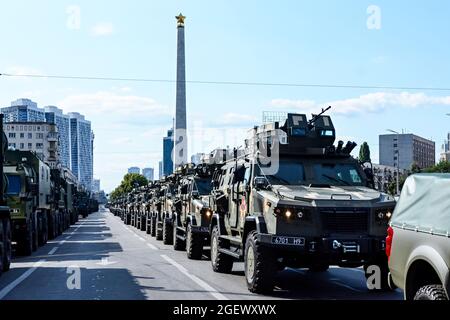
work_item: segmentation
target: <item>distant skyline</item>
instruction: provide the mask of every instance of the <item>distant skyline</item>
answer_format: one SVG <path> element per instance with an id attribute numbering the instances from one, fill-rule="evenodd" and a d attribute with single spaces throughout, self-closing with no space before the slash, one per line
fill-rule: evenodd
<path id="1" fill-rule="evenodd" d="M 330 104 L 338 138 L 369 143 L 373 161 L 378 163 L 378 135 L 387 133 L 387 129 L 410 132 L 436 142 L 436 161 L 450 128 L 450 90 L 414 90 L 405 88 L 422 87 L 450 88 L 450 44 L 448 40 L 450 2 L 374 1 L 350 0 L 343 3 L 335 1 L 280 1 L 276 2 L 224 0 L 216 1 L 105 1 L 58 1 L 44 0 L 37 2 L 18 0 L 3 3 L 0 35 L 3 45 L 0 54 L 0 73 L 158 79 L 176 80 L 176 16 L 181 12 L 186 16 L 186 80 L 211 81 L 379 86 L 401 86 L 405 90 L 355 88 L 225 85 L 186 83 L 189 157 L 198 152 L 208 152 L 217 147 L 242 145 L 245 132 L 254 125 L 262 122 L 262 111 L 297 112 L 311 114 Z M 94 133 L 94 177 L 100 179 L 107 194 L 119 184 L 128 167 L 134 166 L 159 168 L 163 149 L 163 138 L 172 127 L 175 110 L 175 83 L 31 78 L 13 78 L 0 76 L 0 107 L 9 106 L 11 101 L 21 98 L 33 99 L 39 106 L 54 105 L 66 112 L 80 112 L 90 119 Z"/>

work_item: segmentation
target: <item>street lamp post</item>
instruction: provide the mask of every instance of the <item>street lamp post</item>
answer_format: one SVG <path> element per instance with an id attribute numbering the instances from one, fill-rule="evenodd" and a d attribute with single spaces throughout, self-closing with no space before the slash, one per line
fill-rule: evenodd
<path id="1" fill-rule="evenodd" d="M 386 131 L 396 134 L 397 146 L 395 151 L 396 151 L 397 158 L 397 162 L 396 179 L 396 194 L 398 195 L 400 194 L 399 185 L 399 167 L 400 163 L 399 154 L 399 137 L 400 133 L 394 130 L 388 129 Z"/>

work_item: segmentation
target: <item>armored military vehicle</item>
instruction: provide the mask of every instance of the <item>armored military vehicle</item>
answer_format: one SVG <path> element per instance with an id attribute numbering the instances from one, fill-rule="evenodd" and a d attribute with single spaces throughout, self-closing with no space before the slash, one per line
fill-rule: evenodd
<path id="1" fill-rule="evenodd" d="M 7 205 L 7 202 L 5 198 L 5 194 L 7 189 L 7 179 L 3 172 L 3 168 L 4 156 L 8 145 L 7 138 L 3 130 L 3 119 L 4 115 L 0 114 L 0 157 L 0 276 L 3 271 L 9 270 L 11 261 L 12 247 L 12 237 L 11 224 L 10 209 Z"/>
<path id="2" fill-rule="evenodd" d="M 154 237 L 156 236 L 157 213 L 161 211 L 161 181 L 156 181 L 150 190 L 149 203 L 149 210 L 147 214 L 147 233 Z"/>
<path id="3" fill-rule="evenodd" d="M 11 208 L 12 230 L 13 241 L 17 243 L 17 251 L 24 255 L 30 255 L 38 246 L 46 243 L 48 238 L 48 218 L 55 217 L 51 207 L 52 197 L 50 174 L 50 168 L 32 152 L 28 151 L 8 150 L 5 155 L 5 163 L 3 169 L 8 178 L 7 199 L 8 206 Z M 59 228 L 60 221 L 56 220 L 55 222 Z"/>
<path id="4" fill-rule="evenodd" d="M 203 158 L 201 164 L 195 165 L 187 165 L 179 169 L 181 177 L 179 185 L 179 192 L 182 203 L 180 212 L 175 212 L 173 216 L 174 232 L 174 245 L 176 242 L 175 238 L 185 244 L 188 259 L 202 259 L 203 251 L 204 246 L 209 246 L 209 227 L 212 216 L 212 202 L 211 198 L 212 184 L 212 175 L 217 168 L 222 165 L 225 159 L 226 150 L 215 150 Z"/>
<path id="5" fill-rule="evenodd" d="M 210 228 L 212 268 L 217 272 L 230 272 L 234 261 L 244 260 L 245 264 L 245 277 L 249 291 L 260 293 L 271 291 L 274 285 L 274 278 L 277 271 L 285 267 L 308 268 L 313 271 L 326 271 L 330 265 L 353 267 L 376 265 L 380 267 L 382 280 L 387 279 L 387 260 L 385 252 L 385 240 L 388 221 L 395 205 L 394 199 L 371 188 L 373 184 L 367 177 L 358 161 L 350 155 L 357 143 L 339 141 L 338 146 L 334 146 L 336 134 L 331 118 L 321 113 L 308 121 L 305 114 L 289 114 L 283 126 L 277 122 L 256 127 L 250 131 L 251 137 L 245 141 L 245 154 L 228 161 L 214 176 L 214 212 Z"/>
<path id="6" fill-rule="evenodd" d="M 181 212 L 181 200 L 179 192 L 179 185 L 181 177 L 181 174 L 178 172 L 169 176 L 166 181 L 161 190 L 163 191 L 164 195 L 161 205 L 162 231 L 162 239 L 163 243 L 169 245 L 173 244 L 175 250 L 183 250 L 186 244 L 179 238 L 175 236 L 174 229 L 174 217 Z M 160 224 L 157 224 L 157 235 Z"/>

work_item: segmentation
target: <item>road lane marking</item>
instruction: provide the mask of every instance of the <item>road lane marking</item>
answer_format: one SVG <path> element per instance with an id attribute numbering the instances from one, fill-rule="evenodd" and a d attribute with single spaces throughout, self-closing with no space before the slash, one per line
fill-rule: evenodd
<path id="1" fill-rule="evenodd" d="M 3 289 L 0 292 L 0 300 L 1 300 L 7 295 L 16 287 L 27 278 L 45 262 L 45 260 L 40 260 L 34 264 L 32 268 L 29 269 L 19 277 Z"/>
<path id="2" fill-rule="evenodd" d="M 141 237 L 137 237 L 140 238 L 138 239 L 144 242 L 147 241 L 143 238 Z"/>
<path id="3" fill-rule="evenodd" d="M 158 250 L 158 248 L 152 244 L 151 243 L 147 243 L 147 246 L 151 248 L 153 250 Z"/>
<path id="4" fill-rule="evenodd" d="M 196 276 L 189 273 L 187 269 L 182 266 L 172 259 L 165 255 L 161 255 L 161 257 L 178 269 L 181 272 L 193 281 L 198 285 L 204 289 L 209 293 L 215 298 L 218 300 L 227 300 L 229 299 L 208 284 L 204 281 Z"/>
<path id="5" fill-rule="evenodd" d="M 56 252 L 59 247 L 57 246 L 55 247 L 50 251 L 49 250 L 48 255 L 52 255 Z"/>

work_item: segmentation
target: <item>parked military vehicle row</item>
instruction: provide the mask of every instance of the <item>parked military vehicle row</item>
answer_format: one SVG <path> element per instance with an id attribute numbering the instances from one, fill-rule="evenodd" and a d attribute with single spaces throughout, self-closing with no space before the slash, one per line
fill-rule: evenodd
<path id="1" fill-rule="evenodd" d="M 68 169 L 51 168 L 38 157 L 35 153 L 30 151 L 8 150 L 7 138 L 3 131 L 3 114 L 0 114 L 0 126 L 2 127 L 0 160 L 2 164 L 0 168 L 1 183 L 0 188 L 0 273 L 9 269 L 12 254 L 14 250 L 16 255 L 30 255 L 40 246 L 44 245 L 49 239 L 53 239 L 62 234 L 71 224 L 75 224 L 78 220 L 79 215 L 86 217 L 89 213 L 98 211 L 98 203 L 90 198 L 89 193 L 79 186 L 75 178 Z"/>
<path id="2" fill-rule="evenodd" d="M 284 125 L 277 122 L 256 127 L 250 130 L 250 137 L 246 140 L 244 149 L 224 150 L 215 150 L 198 165 L 188 164 L 177 169 L 174 174 L 135 190 L 110 204 L 110 211 L 123 219 L 125 223 L 143 230 L 177 250 L 186 250 L 189 259 L 202 259 L 205 247 L 209 247 L 212 267 L 215 272 L 230 273 L 235 261 L 243 261 L 245 265 L 245 277 L 249 291 L 259 293 L 269 292 L 273 289 L 276 273 L 286 267 L 307 268 L 314 272 L 324 272 L 332 265 L 343 267 L 362 267 L 377 266 L 381 276 L 379 289 L 388 289 L 388 274 L 387 257 L 385 252 L 388 223 L 395 206 L 394 198 L 374 190 L 371 172 L 350 155 L 356 144 L 352 142 L 334 144 L 336 135 L 331 118 L 322 113 L 309 120 L 302 114 L 289 114 Z"/>

